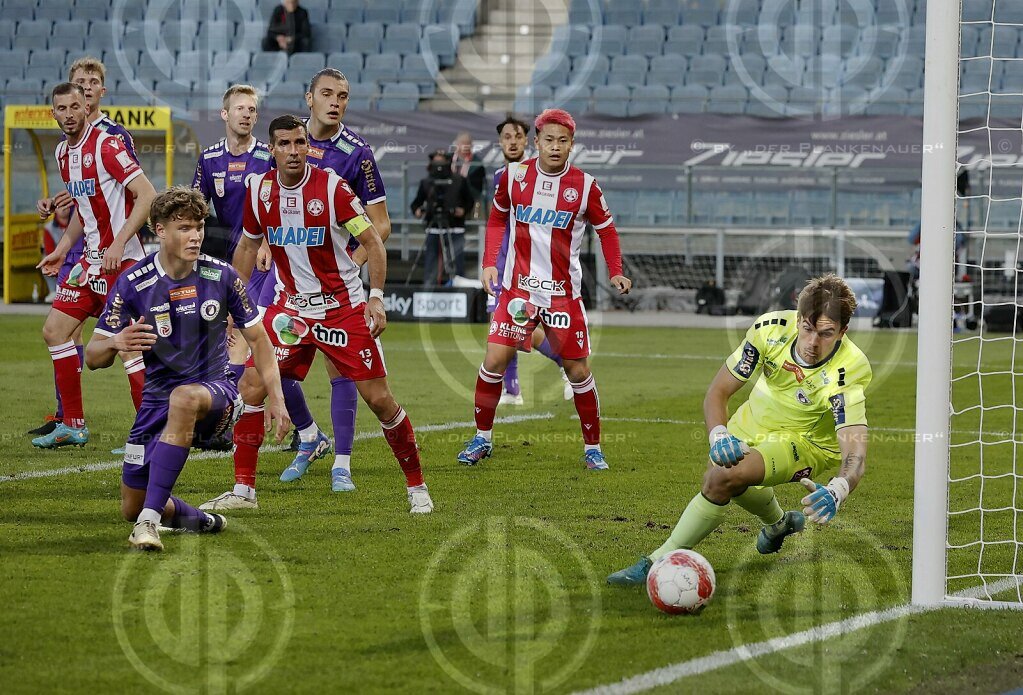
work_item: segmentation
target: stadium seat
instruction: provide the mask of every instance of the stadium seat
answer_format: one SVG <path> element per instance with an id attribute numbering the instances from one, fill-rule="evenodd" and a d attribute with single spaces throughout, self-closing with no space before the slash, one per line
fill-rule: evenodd
<path id="1" fill-rule="evenodd" d="M 696 24 L 669 27 L 667 40 L 664 47 L 664 55 L 675 54 L 690 57 L 701 53 L 704 39 L 704 29 Z"/>
<path id="2" fill-rule="evenodd" d="M 659 25 L 667 27 L 673 26 L 679 24 L 679 3 L 674 0 L 649 0 L 643 15 L 643 20 L 645 25 Z"/>
<path id="3" fill-rule="evenodd" d="M 4 13 L 14 18 L 21 20 L 30 20 L 33 18 L 35 9 L 37 4 L 35 0 L 5 0 L 2 4 Z"/>
<path id="4" fill-rule="evenodd" d="M 651 57 L 649 70 L 647 74 L 647 85 L 662 85 L 670 87 L 680 86 L 684 84 L 688 63 L 685 57 L 675 54 Z"/>
<path id="5" fill-rule="evenodd" d="M 110 4 L 109 0 L 77 0 L 74 11 L 74 19 L 81 21 L 98 22 L 102 22 L 106 21 Z"/>
<path id="6" fill-rule="evenodd" d="M 719 25 L 709 27 L 706 32 L 706 37 L 703 44 L 702 52 L 706 54 L 717 54 L 728 55 L 740 49 L 741 33 L 739 27 L 732 25 Z"/>
<path id="7" fill-rule="evenodd" d="M 359 83 L 350 83 L 350 89 L 349 108 L 355 110 L 369 110 L 371 101 L 376 94 L 377 88 L 375 84 Z"/>
<path id="8" fill-rule="evenodd" d="M 560 25 L 554 28 L 551 50 L 552 53 L 563 53 L 571 58 L 587 54 L 590 48 L 590 30 L 584 26 L 576 26 Z"/>
<path id="9" fill-rule="evenodd" d="M 361 81 L 378 83 L 398 81 L 401 68 L 401 55 L 388 53 L 367 56 L 361 76 Z"/>
<path id="10" fill-rule="evenodd" d="M 884 62 L 881 58 L 874 56 L 857 56 L 845 62 L 841 79 L 841 85 L 861 87 L 867 89 L 872 89 L 882 84 L 885 77 L 884 70 Z"/>
<path id="11" fill-rule="evenodd" d="M 14 77 L 7 80 L 5 88 L 5 95 L 7 98 L 7 103 L 17 102 L 28 103 L 35 103 L 45 99 L 42 80 L 34 78 L 28 78 Z M 4 64 L 0 62 L 0 68 L 7 68 Z"/>
<path id="12" fill-rule="evenodd" d="M 1023 24 L 1023 8 L 1018 3 L 996 2 L 994 4 L 993 20 L 995 23 L 1012 24 Z"/>
<path id="13" fill-rule="evenodd" d="M 704 27 L 714 26 L 718 24 L 719 11 L 714 7 L 698 7 L 690 9 L 683 9 L 682 14 L 682 21 L 687 24 L 700 25 Z"/>
<path id="14" fill-rule="evenodd" d="M 709 90 L 703 85 L 689 84 L 680 87 L 676 87 L 671 90 L 671 98 L 668 105 L 668 113 L 685 114 L 692 114 L 703 113 Z"/>
<path id="15" fill-rule="evenodd" d="M 476 2 L 465 2 L 465 0 L 439 0 L 439 5 L 437 13 L 437 22 L 442 25 L 455 26 L 460 36 L 465 36 L 471 33 L 476 23 Z"/>
<path id="16" fill-rule="evenodd" d="M 595 8 L 591 6 L 589 0 L 570 0 L 568 10 L 568 24 L 573 25 L 591 26 L 603 24 L 603 9 L 598 2 Z"/>
<path id="17" fill-rule="evenodd" d="M 72 11 L 69 6 L 54 2 L 46 2 L 35 8 L 35 19 L 52 22 L 63 21 L 69 21 L 72 17 Z"/>
<path id="18" fill-rule="evenodd" d="M 175 65 L 175 79 L 186 79 L 195 82 L 202 82 L 208 79 L 210 66 L 209 54 L 204 51 L 197 51 L 193 50 L 180 52 L 177 57 Z"/>
<path id="19" fill-rule="evenodd" d="M 748 91 L 744 86 L 734 84 L 711 87 L 709 98 L 706 108 L 707 112 L 723 114 L 745 114 L 746 104 L 749 97 Z"/>
<path id="20" fill-rule="evenodd" d="M 628 109 L 628 116 L 636 116 L 666 113 L 670 97 L 670 92 L 667 86 L 659 85 L 651 85 L 649 86 L 639 86 L 633 89 Z"/>
<path id="21" fill-rule="evenodd" d="M 386 83 L 382 85 L 381 96 L 377 99 L 376 106 L 379 111 L 414 111 L 418 108 L 419 92 L 417 85 L 410 83 Z"/>
<path id="22" fill-rule="evenodd" d="M 363 54 L 356 52 L 336 52 L 328 54 L 326 62 L 327 67 L 338 69 L 348 78 L 349 82 L 359 82 L 363 64 Z"/>
<path id="23" fill-rule="evenodd" d="M 325 67 L 325 56 L 321 53 L 295 53 L 289 56 L 288 66 L 289 72 L 300 76 L 304 79 L 308 79 L 312 75 L 321 70 Z"/>
<path id="24" fill-rule="evenodd" d="M 84 39 L 89 32 L 87 23 L 80 21 L 61 21 L 53 24 L 51 36 L 51 44 L 56 48 L 58 47 L 67 50 L 78 50 L 84 48 Z M 98 34 L 103 29 L 97 29 Z"/>
<path id="25" fill-rule="evenodd" d="M 1017 56 L 1019 42 L 1018 29 L 1014 26 L 1009 26 L 995 25 L 993 28 L 993 42 L 990 47 L 991 49 L 990 53 L 993 58 L 1013 58 Z"/>
<path id="26" fill-rule="evenodd" d="M 581 113 L 589 111 L 591 91 L 589 87 L 580 85 L 570 85 L 556 87 L 552 98 L 543 105 L 546 107 L 553 107 L 565 109 L 571 113 Z"/>
<path id="27" fill-rule="evenodd" d="M 748 86 L 752 83 L 758 85 L 762 84 L 766 65 L 765 59 L 760 55 L 748 53 L 730 57 L 729 69 L 724 76 L 724 84 L 742 84 Z"/>
<path id="28" fill-rule="evenodd" d="M 246 78 L 247 82 L 254 84 L 265 83 L 282 79 L 287 69 L 287 55 L 280 52 L 258 52 L 253 55 Z"/>
<path id="29" fill-rule="evenodd" d="M 1004 63 L 1001 70 L 1000 79 L 1000 92 L 1004 93 L 1023 94 L 1023 65 L 1016 61 L 999 61 Z"/>
<path id="30" fill-rule="evenodd" d="M 346 51 L 357 51 L 369 55 L 379 53 L 384 31 L 382 23 L 364 23 L 358 27 L 357 31 L 352 32 L 344 43 Z"/>
<path id="31" fill-rule="evenodd" d="M 209 78 L 234 83 L 242 80 L 249 71 L 251 60 L 251 55 L 248 51 L 240 49 L 231 51 L 218 51 L 213 54 L 213 59 L 209 66 Z M 307 75 L 298 75 L 302 80 L 308 79 Z"/>
<path id="32" fill-rule="evenodd" d="M 200 26 L 196 42 L 197 47 L 209 50 L 224 50 L 233 45 L 236 28 L 234 23 L 230 23 L 226 21 L 205 21 Z"/>
<path id="33" fill-rule="evenodd" d="M 604 3 L 603 14 L 603 19 L 605 24 L 618 24 L 630 27 L 639 25 L 643 22 L 642 11 L 642 3 L 623 2 L 612 0 L 608 0 Z"/>
<path id="34" fill-rule="evenodd" d="M 441 67 L 448 67 L 454 64 L 457 48 L 457 32 L 452 30 L 452 26 L 445 26 L 441 24 L 424 26 L 422 44 L 424 52 L 428 52 Z"/>
<path id="35" fill-rule="evenodd" d="M 420 46 L 421 27 L 417 24 L 411 23 L 391 24 L 386 28 L 384 38 L 382 42 L 382 52 L 398 53 L 404 56 L 415 54 L 419 52 Z"/>
<path id="36" fill-rule="evenodd" d="M 421 55 L 414 54 L 405 56 L 402 62 L 401 77 L 402 81 L 413 83 L 417 85 L 421 96 L 430 96 L 434 94 L 436 87 L 436 76 L 430 69 Z"/>
<path id="37" fill-rule="evenodd" d="M 636 199 L 637 193 L 629 190 L 621 190 L 604 188 L 603 191 L 608 204 L 608 207 L 615 221 L 617 226 L 633 224 L 635 217 Z"/>
<path id="38" fill-rule="evenodd" d="M 963 0 L 962 7 L 962 17 L 963 21 L 971 22 L 990 21 L 992 17 L 992 0 Z M 1004 3 L 996 3 L 1000 5 Z"/>
<path id="39" fill-rule="evenodd" d="M 622 85 L 608 85 L 594 88 L 593 95 L 594 113 L 611 116 L 624 117 L 628 116 L 628 104 L 630 97 L 629 88 Z"/>
<path id="40" fill-rule="evenodd" d="M 536 61 L 531 80 L 533 84 L 540 84 L 555 87 L 565 84 L 568 79 L 571 68 L 571 63 L 565 55 L 551 54 L 545 54 Z"/>
<path id="41" fill-rule="evenodd" d="M 571 83 L 580 83 L 590 87 L 606 85 L 607 76 L 610 70 L 610 59 L 606 56 L 593 53 L 588 55 L 575 57 L 572 62 L 572 73 L 569 78 Z"/>
<path id="42" fill-rule="evenodd" d="M 902 89 L 892 87 L 884 90 L 876 90 L 869 93 L 867 106 L 865 111 L 866 115 L 879 116 L 898 116 L 905 115 L 908 104 L 909 93 Z"/>
<path id="43" fill-rule="evenodd" d="M 521 86 L 517 89 L 514 104 L 514 111 L 518 113 L 538 113 L 542 108 L 542 104 L 551 100 L 553 93 L 553 88 L 546 85 L 537 85 L 529 84 Z"/>
<path id="44" fill-rule="evenodd" d="M 607 78 L 607 84 L 611 85 L 616 84 L 624 85 L 629 87 L 644 84 L 648 67 L 647 57 L 640 55 L 622 55 L 613 57 L 611 64 L 611 70 Z"/>
<path id="45" fill-rule="evenodd" d="M 591 33 L 591 49 L 605 55 L 611 56 L 624 54 L 627 40 L 627 30 L 625 26 L 621 25 L 605 25 L 594 27 Z"/>
<path id="46" fill-rule="evenodd" d="M 378 22 L 386 24 L 401 22 L 401 4 L 400 0 L 373 0 L 364 7 L 363 22 Z"/>
<path id="47" fill-rule="evenodd" d="M 49 50 L 40 50 L 32 51 L 29 58 L 28 67 L 43 68 L 51 71 L 50 78 L 55 73 L 59 73 L 63 68 L 66 52 L 62 49 L 56 48 Z M 41 79 L 49 79 L 45 77 Z"/>
<path id="48" fill-rule="evenodd" d="M 751 89 L 746 108 L 746 114 L 763 118 L 781 118 L 787 114 L 788 96 L 788 90 L 784 86 L 775 84 Z"/>
<path id="49" fill-rule="evenodd" d="M 198 24 L 193 20 L 180 20 L 170 21 L 159 25 L 155 35 L 159 42 L 161 38 L 171 52 L 193 49 L 198 33 Z"/>
<path id="50" fill-rule="evenodd" d="M 658 25 L 633 26 L 628 33 L 626 49 L 628 54 L 633 55 L 652 57 L 661 55 L 665 42 L 665 32 L 662 26 Z"/>
<path id="51" fill-rule="evenodd" d="M 422 26 L 437 23 L 436 7 L 434 3 L 428 2 L 421 0 L 403 0 L 401 10 L 401 22 L 409 22 L 416 23 Z"/>
<path id="52" fill-rule="evenodd" d="M 694 56 L 690 59 L 689 68 L 686 78 L 686 84 L 698 84 L 708 86 L 715 86 L 721 84 L 727 65 L 725 58 L 720 55 L 711 54 Z"/>

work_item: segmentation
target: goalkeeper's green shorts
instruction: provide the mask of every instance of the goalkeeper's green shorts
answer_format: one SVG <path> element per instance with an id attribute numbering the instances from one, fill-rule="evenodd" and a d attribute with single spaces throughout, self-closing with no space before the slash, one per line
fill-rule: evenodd
<path id="1" fill-rule="evenodd" d="M 728 427 L 729 431 L 761 454 L 765 463 L 765 477 L 760 486 L 771 487 L 790 482 L 796 482 L 804 478 L 815 478 L 828 469 L 837 466 L 841 460 L 839 452 L 831 452 L 821 448 L 799 435 L 786 432 L 749 433 L 730 421 Z"/>

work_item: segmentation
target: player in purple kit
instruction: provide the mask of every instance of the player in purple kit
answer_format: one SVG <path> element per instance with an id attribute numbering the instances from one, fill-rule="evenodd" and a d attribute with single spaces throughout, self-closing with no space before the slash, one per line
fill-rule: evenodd
<path id="1" fill-rule="evenodd" d="M 529 125 L 509 114 L 496 128 L 499 138 L 499 142 L 506 164 L 496 171 L 494 177 L 495 191 L 499 190 L 503 183 L 508 163 L 522 161 L 525 155 Z M 574 396 L 571 385 L 562 367 L 561 359 L 548 341 L 542 329 L 538 327 L 532 334 L 532 347 L 551 360 L 559 367 L 564 385 L 563 394 L 565 400 L 572 400 Z M 517 355 L 511 359 L 504 376 L 504 387 L 499 403 L 510 405 L 524 405 L 518 374 Z M 497 259 L 498 276 L 502 276 L 507 256 L 509 235 L 506 230 Z M 487 312 L 492 315 L 496 309 L 500 298 L 501 286 L 498 284 L 492 287 L 494 294 L 488 297 Z"/>
<path id="2" fill-rule="evenodd" d="M 124 127 L 111 119 L 100 110 L 100 101 L 106 93 L 105 82 L 106 71 L 103 62 L 93 57 L 86 56 L 78 59 L 69 68 L 68 81 L 78 85 L 83 89 L 88 110 L 87 119 L 94 128 L 118 137 L 132 158 L 138 161 L 132 136 Z M 77 214 L 71 214 L 71 220 L 65 233 L 66 241 L 60 239 L 52 256 L 64 259 L 55 281 L 58 287 L 64 282 L 83 254 L 85 242 L 84 228 Z M 133 402 L 141 397 L 143 364 L 140 355 L 125 360 L 125 368 L 132 386 Z M 43 425 L 32 430 L 28 434 L 49 435 L 63 419 L 63 406 L 59 392 L 56 388 L 56 410 L 54 415 L 47 416 Z M 80 327 L 72 336 L 81 363 L 85 360 Z M 56 204 L 61 207 L 71 203 L 70 195 L 62 191 L 56 198 Z M 45 201 L 38 201 L 39 214 L 45 218 L 50 212 L 39 206 Z M 40 265 L 48 262 L 45 258 Z"/>
<path id="3" fill-rule="evenodd" d="M 277 420 L 277 440 L 282 439 L 290 425 L 283 401 L 278 368 L 271 343 L 243 283 L 230 265 L 200 253 L 208 207 L 200 192 L 181 186 L 165 190 L 152 202 L 150 218 L 160 242 L 160 251 L 148 256 L 118 278 L 86 350 L 86 363 L 90 369 L 108 368 L 120 350 L 143 351 L 146 368 L 146 384 L 142 404 L 128 438 L 122 474 L 121 509 L 126 520 L 137 519 L 128 542 L 137 549 L 163 550 L 158 529 L 160 523 L 198 533 L 218 533 L 227 522 L 221 515 L 202 512 L 170 494 L 185 462 L 194 438 L 225 431 L 241 413 L 242 401 L 227 366 L 227 336 L 232 319 L 251 349 L 257 370 L 268 388 L 271 412 Z"/>
<path id="4" fill-rule="evenodd" d="M 308 164 L 336 174 L 346 180 L 365 207 L 367 215 L 383 242 L 390 236 L 391 225 L 386 206 L 386 195 L 382 178 L 371 149 L 365 141 L 341 122 L 348 104 L 349 82 L 342 72 L 332 68 L 325 68 L 312 77 L 306 99 L 310 112 L 306 122 L 309 140 Z M 331 381 L 331 414 L 334 431 L 335 458 L 331 473 L 333 492 L 344 492 L 356 489 L 352 480 L 350 459 L 354 441 L 356 412 L 359 398 L 355 383 L 339 374 L 328 360 L 326 367 Z M 302 440 L 299 455 L 281 475 L 281 480 L 287 482 L 296 480 L 304 474 L 310 463 L 329 450 L 330 440 L 320 432 L 315 441 Z M 349 253 L 360 267 L 367 261 L 366 251 L 356 242 L 349 247 Z M 265 289 L 260 302 L 261 306 L 273 305 L 273 297 Z M 302 457 L 303 450 L 310 450 L 311 456 Z"/>

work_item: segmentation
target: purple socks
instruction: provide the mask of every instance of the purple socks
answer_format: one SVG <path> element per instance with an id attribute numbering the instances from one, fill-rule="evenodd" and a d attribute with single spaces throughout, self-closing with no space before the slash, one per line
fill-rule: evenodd
<path id="1" fill-rule="evenodd" d="M 516 353 L 512 358 L 507 367 L 504 376 L 504 391 L 509 394 L 514 395 L 520 395 L 521 391 L 517 370 L 518 361 Z"/>
<path id="2" fill-rule="evenodd" d="M 562 365 L 562 359 L 556 353 L 547 338 L 545 337 L 541 344 L 536 348 L 539 352 L 556 363 L 560 368 Z"/>
<path id="3" fill-rule="evenodd" d="M 334 442 L 335 454 L 342 455 L 350 455 L 353 448 L 356 416 L 358 401 L 358 391 L 354 382 L 344 377 L 339 376 L 331 380 L 331 416 L 334 434 Z"/>
<path id="4" fill-rule="evenodd" d="M 228 368 L 231 374 L 231 378 L 236 386 L 239 382 L 244 373 L 245 369 L 245 364 L 229 364 Z"/>
<path id="5" fill-rule="evenodd" d="M 153 447 L 151 456 L 149 478 L 144 507 L 156 511 L 162 515 L 175 483 L 183 468 L 189 452 L 188 448 L 178 446 L 159 441 Z M 178 515 L 182 514 L 179 509 Z"/>
<path id="6" fill-rule="evenodd" d="M 285 404 L 289 415 L 295 428 L 302 430 L 310 426 L 314 421 L 307 404 L 300 383 L 294 379 L 281 378 Z"/>

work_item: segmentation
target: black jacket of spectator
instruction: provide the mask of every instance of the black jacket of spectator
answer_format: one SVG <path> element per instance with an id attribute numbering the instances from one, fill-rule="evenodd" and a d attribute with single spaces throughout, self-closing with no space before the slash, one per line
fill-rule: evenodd
<path id="1" fill-rule="evenodd" d="M 416 196 L 410 207 L 414 215 L 420 210 L 427 228 L 464 228 L 466 215 L 470 212 L 474 204 L 472 193 L 465 178 L 453 172 L 449 184 L 439 183 L 435 178 L 427 177 L 421 180 Z M 448 216 L 447 225 L 443 219 L 438 219 L 438 208 L 442 209 Z M 461 208 L 462 214 L 456 215 L 456 208 Z"/>
<path id="2" fill-rule="evenodd" d="M 271 15 L 266 36 L 263 41 L 263 51 L 277 51 L 281 50 L 277 40 L 277 36 L 288 36 L 293 38 L 287 53 L 306 52 L 311 51 L 311 28 L 308 13 L 303 7 L 297 6 L 294 12 L 290 12 L 282 5 L 277 5 Z"/>

